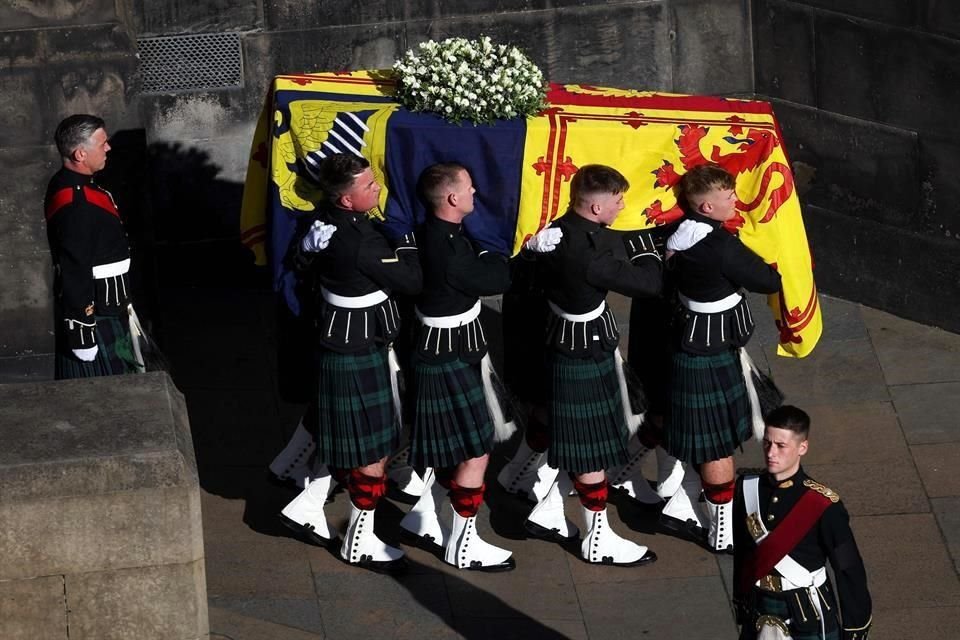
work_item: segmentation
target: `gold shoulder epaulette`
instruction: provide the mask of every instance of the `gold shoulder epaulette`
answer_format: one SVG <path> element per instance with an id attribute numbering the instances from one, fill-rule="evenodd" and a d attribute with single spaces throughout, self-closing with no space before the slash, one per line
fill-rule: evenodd
<path id="1" fill-rule="evenodd" d="M 827 498 L 833 503 L 838 503 L 840 500 L 840 496 L 833 490 L 811 479 L 806 479 L 803 483 L 805 487 L 806 487 L 821 494 Z"/>

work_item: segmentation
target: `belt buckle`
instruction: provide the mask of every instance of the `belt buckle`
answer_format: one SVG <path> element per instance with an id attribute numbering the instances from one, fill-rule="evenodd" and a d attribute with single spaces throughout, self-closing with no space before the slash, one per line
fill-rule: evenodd
<path id="1" fill-rule="evenodd" d="M 759 588 L 772 592 L 782 592 L 782 582 L 780 576 L 769 574 L 762 577 L 759 581 Z"/>

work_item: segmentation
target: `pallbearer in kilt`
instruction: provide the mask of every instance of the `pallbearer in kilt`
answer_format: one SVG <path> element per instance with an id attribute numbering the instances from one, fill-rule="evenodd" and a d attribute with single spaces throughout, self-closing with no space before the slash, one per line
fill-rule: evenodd
<path id="1" fill-rule="evenodd" d="M 766 462 L 766 473 L 744 476 L 738 480 L 734 505 L 734 601 L 741 630 L 740 640 L 866 640 L 871 626 L 872 605 L 865 568 L 849 524 L 848 514 L 838 494 L 807 476 L 800 463 L 808 449 L 809 415 L 796 407 L 785 405 L 767 414 L 763 445 Z M 833 571 L 836 595 L 825 567 L 828 559 Z"/>
<path id="2" fill-rule="evenodd" d="M 418 235 L 425 283 L 416 304 L 418 331 L 412 358 L 412 418 L 410 462 L 415 468 L 425 468 L 426 491 L 400 524 L 403 529 L 423 542 L 443 548 L 445 562 L 466 570 L 503 571 L 515 568 L 511 552 L 483 541 L 476 530 L 476 522 L 484 491 L 484 475 L 498 426 L 506 426 L 494 386 L 485 330 L 480 320 L 481 296 L 503 293 L 510 285 L 507 257 L 486 251 L 478 251 L 466 236 L 461 223 L 473 210 L 475 191 L 470 173 L 460 164 L 446 163 L 427 167 L 420 176 L 418 190 L 430 213 Z M 449 491 L 450 505 L 442 498 Z M 450 525 L 445 515 L 450 511 Z"/>
<path id="3" fill-rule="evenodd" d="M 131 259 L 127 238 L 119 213 L 111 195 L 94 181 L 94 175 L 105 167 L 110 147 L 104 121 L 97 116 L 78 114 L 64 119 L 59 125 L 54 136 L 63 165 L 49 182 L 45 199 L 45 213 L 48 238 L 55 270 L 55 338 L 56 342 L 55 375 L 57 379 L 90 377 L 137 372 L 145 370 L 137 341 L 140 329 L 132 305 L 132 285 L 129 274 Z"/>
<path id="4" fill-rule="evenodd" d="M 624 207 L 624 194 L 630 186 L 618 171 L 602 165 L 584 165 L 571 182 L 571 206 L 567 213 L 537 235 L 560 231 L 559 243 L 545 253 L 536 236 L 527 243 L 526 250 L 535 252 L 550 308 L 546 337 L 550 376 L 549 423 L 552 433 L 548 453 L 550 466 L 562 470 L 544 500 L 532 511 L 526 528 L 534 535 L 556 540 L 575 539 L 579 531 L 563 517 L 563 488 L 566 472 L 574 474 L 574 485 L 580 497 L 587 528 L 581 547 L 582 558 L 588 562 L 624 565 L 644 564 L 656 560 L 655 553 L 614 533 L 607 522 L 606 509 L 608 487 L 605 469 L 627 462 L 628 418 L 632 418 L 618 349 L 619 330 L 605 299 L 610 290 L 632 297 L 657 295 L 662 287 L 661 258 L 654 248 L 630 242 L 628 236 L 608 229 Z"/>
<path id="5" fill-rule="evenodd" d="M 734 484 L 733 452 L 754 430 L 754 415 L 762 427 L 762 415 L 752 406 L 745 377 L 750 375 L 744 364 L 748 357 L 743 350 L 754 329 L 752 315 L 742 290 L 772 294 L 780 289 L 780 274 L 723 227 L 737 215 L 734 177 L 717 165 L 700 165 L 689 170 L 679 182 L 680 198 L 685 208 L 685 218 L 667 241 L 668 266 L 675 282 L 679 304 L 673 327 L 674 354 L 672 358 L 671 397 L 665 421 L 664 449 L 689 466 L 683 486 L 663 509 L 663 523 L 670 529 L 707 525 L 707 544 L 716 551 L 727 551 L 732 547 L 731 512 Z M 707 508 L 706 523 L 701 517 L 698 502 L 700 490 L 693 471 L 698 470 Z"/>
<path id="6" fill-rule="evenodd" d="M 379 571 L 393 572 L 404 567 L 403 552 L 382 542 L 373 531 L 376 504 L 385 491 L 384 462 L 398 445 L 400 417 L 392 342 L 399 330 L 399 315 L 392 294 L 417 294 L 422 286 L 422 274 L 412 233 L 392 245 L 366 213 L 377 206 L 380 188 L 365 158 L 348 154 L 334 154 L 323 160 L 316 175 L 326 198 L 309 227 L 294 240 L 290 255 L 298 271 L 315 280 L 315 290 L 319 298 L 315 330 L 318 380 L 315 456 L 318 462 L 336 470 L 345 481 L 351 500 L 350 521 L 339 552 L 345 561 Z M 324 516 L 323 505 L 332 483 L 330 472 L 311 478 L 303 492 L 283 510 L 284 522 L 322 544 L 334 538 Z"/>

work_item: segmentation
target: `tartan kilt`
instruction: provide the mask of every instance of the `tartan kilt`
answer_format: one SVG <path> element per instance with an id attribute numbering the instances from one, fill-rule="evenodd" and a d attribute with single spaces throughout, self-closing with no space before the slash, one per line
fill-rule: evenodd
<path id="1" fill-rule="evenodd" d="M 732 456 L 736 448 L 752 436 L 752 417 L 750 404 L 737 350 L 732 349 L 715 355 L 693 355 L 678 351 L 674 353 L 672 361 L 671 398 L 665 422 L 663 446 L 670 454 L 687 463 L 700 464 Z"/>
<path id="2" fill-rule="evenodd" d="M 338 469 L 352 469 L 369 465 L 393 453 L 399 440 L 398 422 L 393 401 L 386 345 L 374 345 L 367 351 L 345 354 L 322 349 L 318 351 L 317 363 L 318 377 L 316 444 L 316 454 L 319 461 Z"/>
<path id="3" fill-rule="evenodd" d="M 418 361 L 413 364 L 412 423 L 410 438 L 410 464 L 416 468 L 426 467 L 443 468 L 453 467 L 465 461 L 488 453 L 493 449 L 494 428 L 485 399 L 480 364 L 471 364 L 458 360 L 444 363 L 429 363 Z"/>
<path id="4" fill-rule="evenodd" d="M 72 354 L 65 334 L 59 330 L 63 320 L 58 322 L 56 339 L 55 372 L 55 379 L 74 379 L 133 373 L 138 372 L 127 316 L 95 316 L 95 334 L 98 351 L 95 359 L 91 362 L 82 361 Z"/>
<path id="5" fill-rule="evenodd" d="M 792 611 L 788 603 L 788 598 L 794 597 L 792 592 L 772 593 L 754 588 L 755 608 L 759 615 L 771 615 L 785 621 L 791 619 L 789 626 L 792 640 L 818 640 L 822 637 L 826 640 L 840 640 L 840 633 L 838 621 L 836 615 L 837 608 L 836 603 L 829 588 L 820 588 L 826 597 L 828 606 L 824 606 L 824 598 L 821 598 L 821 607 L 824 618 L 824 626 L 825 636 L 821 636 L 820 622 L 812 612 L 806 612 L 809 617 L 807 624 L 801 627 L 791 621 L 801 619 L 796 611 Z M 755 622 L 742 625 L 739 640 L 755 640 L 757 633 Z M 805 607 L 811 606 L 807 596 L 800 594 Z"/>
<path id="6" fill-rule="evenodd" d="M 549 403 L 550 424 L 552 441 L 548 451 L 548 461 L 551 466 L 575 473 L 584 473 L 602 470 L 628 461 L 627 445 L 628 437 L 614 355 L 607 352 L 600 361 L 593 358 L 570 358 L 554 351 L 548 355 L 551 383 Z"/>

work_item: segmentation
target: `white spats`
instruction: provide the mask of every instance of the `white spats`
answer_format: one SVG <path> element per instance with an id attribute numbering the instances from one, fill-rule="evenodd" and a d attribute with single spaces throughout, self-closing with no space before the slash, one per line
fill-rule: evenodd
<path id="1" fill-rule="evenodd" d="M 699 475 L 688 465 L 681 463 L 684 473 L 680 488 L 674 494 L 663 508 L 661 521 L 666 528 L 673 530 L 687 529 L 687 533 L 697 536 L 696 529 L 704 529 L 706 525 L 706 520 L 699 506 L 699 499 L 701 492 L 701 483 Z"/>
<path id="2" fill-rule="evenodd" d="M 536 505 L 525 523 L 525 527 L 529 533 L 535 537 L 550 540 L 564 544 L 568 543 L 579 538 L 579 530 L 570 520 L 565 517 L 564 504 L 564 498 L 572 490 L 572 482 L 567 473 L 561 473 L 550 486 L 545 498 Z"/>
<path id="3" fill-rule="evenodd" d="M 546 452 L 536 452 L 530 448 L 525 439 L 521 439 L 520 444 L 514 456 L 501 470 L 497 477 L 497 481 L 508 493 L 523 496 L 534 502 L 540 502 L 547 494 L 558 473 L 558 469 L 548 466 Z"/>
<path id="4" fill-rule="evenodd" d="M 404 552 L 383 542 L 374 532 L 374 510 L 361 510 L 351 503 L 351 508 L 348 527 L 344 537 L 340 552 L 341 556 L 346 562 L 380 572 L 392 573 L 405 569 Z"/>
<path id="5" fill-rule="evenodd" d="M 720 504 L 715 504 L 709 500 L 705 500 L 706 509 L 709 522 L 709 528 L 707 536 L 707 544 L 714 552 L 731 552 L 733 548 L 733 505 L 732 501 Z"/>
<path id="6" fill-rule="evenodd" d="M 476 525 L 477 516 L 467 518 L 460 515 L 451 506 L 452 518 L 452 525 L 451 536 L 444 549 L 444 561 L 460 569 L 494 572 L 511 570 L 515 568 L 515 562 L 510 551 L 488 543 L 480 538 Z"/>
<path id="7" fill-rule="evenodd" d="M 327 546 L 335 537 L 324 514 L 324 506 L 333 485 L 332 478 L 326 467 L 322 465 L 322 473 L 315 478 L 308 481 L 305 489 L 281 511 L 280 517 L 285 525 L 317 544 Z"/>
<path id="8" fill-rule="evenodd" d="M 611 529 L 607 516 L 607 510 L 595 511 L 583 507 L 582 509 L 588 530 L 581 544 L 581 555 L 585 561 L 595 564 L 606 564 L 622 566 L 631 566 L 650 563 L 656 560 L 656 555 L 645 546 L 637 544 L 618 535 Z"/>
<path id="9" fill-rule="evenodd" d="M 664 500 L 668 500 L 679 490 L 684 478 L 684 466 L 679 460 L 668 453 L 661 446 L 656 447 L 657 469 L 657 494 Z"/>
<path id="10" fill-rule="evenodd" d="M 270 472 L 281 481 L 291 481 L 301 488 L 305 488 L 307 482 L 314 474 L 311 464 L 311 455 L 315 449 L 315 442 L 311 433 L 306 429 L 301 420 L 288 443 L 269 465 Z"/>
<path id="11" fill-rule="evenodd" d="M 449 527 L 440 521 L 439 511 L 448 492 L 436 479 L 435 469 L 428 468 L 423 475 L 424 490 L 421 496 L 411 509 L 400 522 L 401 529 L 424 542 L 442 547 L 448 542 L 450 535 Z"/>
<path id="12" fill-rule="evenodd" d="M 628 442 L 628 451 L 630 458 L 626 464 L 607 470 L 610 487 L 624 491 L 632 498 L 644 504 L 659 504 L 663 499 L 653 490 L 643 474 L 641 467 L 643 458 L 649 453 L 650 449 L 641 443 L 635 434 Z"/>
<path id="13" fill-rule="evenodd" d="M 409 464 L 409 446 L 405 446 L 390 458 L 386 467 L 386 474 L 389 480 L 396 484 L 397 489 L 411 498 L 416 499 L 420 497 L 426 489 L 424 481 L 419 475 Z"/>

